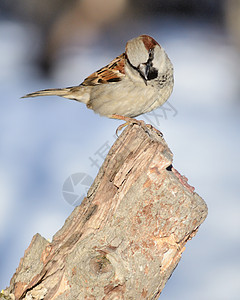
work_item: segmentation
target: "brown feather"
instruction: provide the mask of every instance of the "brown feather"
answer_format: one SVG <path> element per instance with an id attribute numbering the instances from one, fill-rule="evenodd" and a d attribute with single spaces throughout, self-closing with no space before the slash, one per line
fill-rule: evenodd
<path id="1" fill-rule="evenodd" d="M 157 45 L 161 46 L 153 39 L 153 38 L 147 35 L 142 35 L 139 37 L 141 37 L 144 44 L 147 50 L 148 51 L 153 48 Z"/>
<path id="2" fill-rule="evenodd" d="M 104 84 L 112 82 L 117 82 L 121 80 L 125 75 L 125 71 L 124 67 L 125 63 L 125 53 L 123 53 L 112 61 L 106 66 L 95 72 L 86 78 L 81 85 L 88 86 L 93 86 L 101 84 Z"/>

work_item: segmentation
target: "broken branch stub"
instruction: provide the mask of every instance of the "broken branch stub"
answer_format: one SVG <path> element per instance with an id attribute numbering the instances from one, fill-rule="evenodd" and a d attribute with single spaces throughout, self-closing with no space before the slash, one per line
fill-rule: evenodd
<path id="1" fill-rule="evenodd" d="M 144 130 L 139 124 L 127 127 L 111 148 L 94 182 L 80 206 L 76 207 L 63 226 L 54 236 L 51 244 L 39 235 L 34 237 L 11 281 L 10 286 L 5 292 L 14 294 L 16 299 L 36 299 L 116 299 L 157 299 L 171 274 L 177 265 L 185 248 L 186 242 L 194 236 L 207 215 L 207 207 L 205 203 L 194 191 L 187 181 L 172 165 L 172 154 L 163 138 L 153 129 Z"/>

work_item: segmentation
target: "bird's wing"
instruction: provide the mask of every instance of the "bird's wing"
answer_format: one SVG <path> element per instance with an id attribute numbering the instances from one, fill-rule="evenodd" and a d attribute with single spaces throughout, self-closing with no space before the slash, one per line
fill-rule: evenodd
<path id="1" fill-rule="evenodd" d="M 121 80 L 125 77 L 125 53 L 124 53 L 119 56 L 113 60 L 106 66 L 95 72 L 86 78 L 81 85 L 86 86 L 92 86 L 109 83 L 113 82 L 117 82 Z"/>

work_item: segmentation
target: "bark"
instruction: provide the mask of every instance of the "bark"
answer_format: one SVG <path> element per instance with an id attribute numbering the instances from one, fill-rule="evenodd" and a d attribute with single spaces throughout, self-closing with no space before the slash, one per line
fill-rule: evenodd
<path id="1" fill-rule="evenodd" d="M 63 226 L 54 236 L 51 244 L 38 234 L 34 236 L 19 265 L 11 280 L 9 288 L 3 291 L 4 297 L 11 297 L 17 299 L 149 299 L 157 299 L 165 285 L 178 263 L 184 250 L 186 242 L 194 236 L 207 215 L 207 207 L 204 201 L 194 192 L 194 188 L 187 183 L 186 177 L 182 176 L 172 165 L 172 154 L 163 138 L 153 129 L 147 129 L 137 125 L 129 126 L 115 142 L 108 154 L 94 182 L 80 206 L 76 207 Z"/>

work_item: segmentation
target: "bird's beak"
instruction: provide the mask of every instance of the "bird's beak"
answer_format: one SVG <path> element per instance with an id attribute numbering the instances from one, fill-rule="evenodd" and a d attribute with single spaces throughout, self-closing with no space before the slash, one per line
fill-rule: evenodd
<path id="1" fill-rule="evenodd" d="M 141 76 L 145 81 L 145 84 L 148 79 L 148 75 L 150 67 L 147 63 L 143 63 L 139 65 L 138 69 Z"/>

